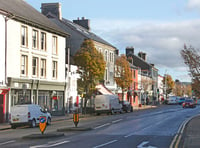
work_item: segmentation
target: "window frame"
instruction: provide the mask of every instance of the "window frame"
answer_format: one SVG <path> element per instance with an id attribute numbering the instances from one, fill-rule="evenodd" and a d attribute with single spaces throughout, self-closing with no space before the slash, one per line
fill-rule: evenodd
<path id="1" fill-rule="evenodd" d="M 41 58 L 43 59 L 40 60 L 40 74 L 41 78 L 46 78 L 46 59 Z"/>
<path id="2" fill-rule="evenodd" d="M 40 49 L 43 51 L 46 51 L 46 33 L 45 32 L 41 32 L 40 35 L 41 35 L 40 40 L 40 47 L 41 45 Z"/>
<path id="3" fill-rule="evenodd" d="M 32 76 L 37 77 L 38 75 L 38 57 L 34 57 L 36 56 L 32 57 L 32 72 Z M 37 60 L 35 62 L 36 65 L 33 65 L 34 64 L 33 60 Z"/>
<path id="4" fill-rule="evenodd" d="M 27 76 L 28 72 L 28 56 L 26 55 L 21 55 L 21 63 L 20 74 L 23 76 Z M 23 69 L 24 72 L 22 72 Z"/>
<path id="5" fill-rule="evenodd" d="M 24 47 L 28 47 L 28 27 L 24 25 L 22 25 L 21 28 L 21 46 Z"/>
<path id="6" fill-rule="evenodd" d="M 58 45 L 58 41 L 57 36 L 52 36 L 52 54 L 57 55 L 58 51 L 57 52 Z"/>
<path id="7" fill-rule="evenodd" d="M 32 31 L 32 48 L 34 49 L 38 49 L 38 30 L 34 29 Z"/>
<path id="8" fill-rule="evenodd" d="M 57 79 L 58 67 L 58 62 L 56 61 L 52 61 L 52 77 L 53 79 Z"/>

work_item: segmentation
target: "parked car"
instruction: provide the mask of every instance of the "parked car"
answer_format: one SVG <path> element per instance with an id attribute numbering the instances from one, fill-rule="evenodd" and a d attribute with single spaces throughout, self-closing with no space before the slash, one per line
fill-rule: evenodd
<path id="1" fill-rule="evenodd" d="M 184 103 L 186 99 L 187 98 L 179 98 L 178 103 L 179 105 L 183 105 L 181 104 Z"/>
<path id="2" fill-rule="evenodd" d="M 96 95 L 94 99 L 94 109 L 95 113 L 99 115 L 99 114 L 104 113 L 109 113 L 113 114 L 118 112 L 121 113 L 122 113 L 122 106 L 119 102 L 119 99 L 117 95 Z"/>
<path id="3" fill-rule="evenodd" d="M 127 101 L 120 101 L 120 102 L 122 105 L 122 110 L 127 113 L 128 112 L 133 112 L 133 108 L 129 102 Z"/>
<path id="4" fill-rule="evenodd" d="M 12 107 L 11 106 L 10 118 L 10 122 L 11 128 L 16 128 L 18 126 L 25 125 L 29 125 L 30 127 L 34 127 L 38 125 L 39 124 L 39 120 L 40 116 L 45 116 L 47 120 L 47 125 L 50 125 L 51 123 L 51 114 L 44 109 L 38 105 L 34 104 L 25 104 L 21 105 L 16 105 Z"/>
<path id="5" fill-rule="evenodd" d="M 176 96 L 169 96 L 167 100 L 167 104 L 178 104 L 178 97 Z"/>
<path id="6" fill-rule="evenodd" d="M 184 103 L 182 105 L 183 108 L 195 108 L 196 106 L 196 102 L 192 99 L 186 99 Z"/>

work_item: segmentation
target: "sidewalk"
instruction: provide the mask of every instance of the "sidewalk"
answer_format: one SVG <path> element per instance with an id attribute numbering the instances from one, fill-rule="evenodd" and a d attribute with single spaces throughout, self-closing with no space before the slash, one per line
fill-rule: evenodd
<path id="1" fill-rule="evenodd" d="M 56 121 L 65 120 L 73 119 L 73 114 L 67 114 L 64 116 L 52 116 L 52 122 Z M 134 107 L 134 111 L 144 110 L 145 109 L 155 108 L 158 106 L 144 105 L 141 107 Z M 0 123 L 0 130 L 4 130 L 12 128 L 11 127 L 9 123 Z M 92 115 L 88 114 L 85 114 L 87 115 L 81 114 L 80 113 L 80 118 L 83 118 L 87 116 L 87 117 Z"/>
<path id="2" fill-rule="evenodd" d="M 180 134 L 180 141 L 177 141 L 176 147 L 179 148 L 199 148 L 200 146 L 200 115 L 196 116 L 190 120 L 184 125 L 186 126 L 183 126 L 183 132 L 184 133 Z"/>

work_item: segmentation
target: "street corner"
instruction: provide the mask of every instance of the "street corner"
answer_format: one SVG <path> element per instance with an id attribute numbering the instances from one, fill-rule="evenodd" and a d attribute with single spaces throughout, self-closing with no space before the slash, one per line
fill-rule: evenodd
<path id="1" fill-rule="evenodd" d="M 54 132 L 52 133 L 38 134 L 33 134 L 27 135 L 22 137 L 22 139 L 31 139 L 29 140 L 34 139 L 41 139 L 50 138 L 54 138 L 64 136 L 64 133 L 58 132 Z"/>
<path id="2" fill-rule="evenodd" d="M 57 129 L 57 132 L 64 132 L 77 131 L 88 131 L 93 129 L 90 127 L 65 127 L 67 128 L 63 128 Z"/>

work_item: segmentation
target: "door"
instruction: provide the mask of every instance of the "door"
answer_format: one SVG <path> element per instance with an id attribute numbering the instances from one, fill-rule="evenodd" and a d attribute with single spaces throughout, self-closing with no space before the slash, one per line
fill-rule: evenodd
<path id="1" fill-rule="evenodd" d="M 0 96 L 0 123 L 3 123 L 4 119 L 4 115 L 3 111 L 4 107 L 4 103 L 3 99 L 5 99 L 3 97 L 5 96 L 1 95 Z"/>

